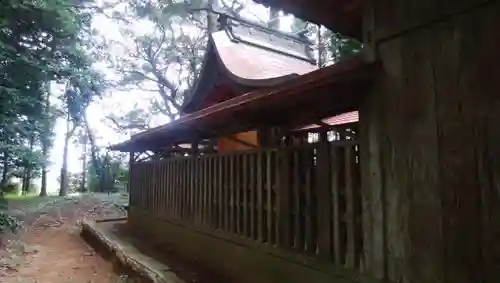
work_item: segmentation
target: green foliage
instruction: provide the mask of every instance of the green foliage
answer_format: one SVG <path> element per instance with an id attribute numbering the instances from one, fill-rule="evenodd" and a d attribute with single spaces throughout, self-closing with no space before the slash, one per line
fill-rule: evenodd
<path id="1" fill-rule="evenodd" d="M 114 156 L 107 154 L 99 156 L 100 168 L 95 168 L 94 164 L 90 164 L 87 170 L 88 187 L 91 192 L 111 192 L 124 191 L 127 189 L 128 179 L 128 168 L 124 166 L 124 156 L 120 154 Z"/>
<path id="2" fill-rule="evenodd" d="M 20 223 L 15 217 L 11 216 L 4 212 L 0 212 L 0 235 L 10 232 L 15 233 L 20 227 Z"/>
<path id="3" fill-rule="evenodd" d="M 89 10 L 82 8 L 90 1 L 84 0 L 77 1 L 69 0 L 4 0 L 0 5 L 0 166 L 3 172 L 1 180 L 4 186 L 12 176 L 23 178 L 24 190 L 29 190 L 31 186 L 29 180 L 40 175 L 44 166 L 46 168 L 48 152 L 52 145 L 54 136 L 53 131 L 55 120 L 64 112 L 76 123 L 80 123 L 83 113 L 94 97 L 102 92 L 102 76 L 93 71 L 91 67 L 93 60 L 89 55 L 89 38 L 91 14 Z M 50 86 L 54 81 L 67 85 L 66 90 L 60 98 L 65 103 L 63 112 L 50 105 Z"/>
<path id="4" fill-rule="evenodd" d="M 20 189 L 19 184 L 12 183 L 8 183 L 1 187 L 0 186 L 0 190 L 5 194 L 10 194 L 19 192 Z"/>

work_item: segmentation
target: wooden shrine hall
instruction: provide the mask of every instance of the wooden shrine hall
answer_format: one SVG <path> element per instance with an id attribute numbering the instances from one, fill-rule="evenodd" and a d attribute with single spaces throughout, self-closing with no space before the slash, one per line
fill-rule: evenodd
<path id="1" fill-rule="evenodd" d="M 210 38 L 215 61 L 204 60 L 207 67 L 215 62 L 219 71 L 200 75 L 198 86 L 186 102 L 185 114 L 178 120 L 133 136 L 112 149 L 131 152 L 129 225 L 147 239 L 196 261 L 203 268 L 220 274 L 224 282 L 385 282 L 422 283 L 496 283 L 500 278 L 500 120 L 500 16 L 500 0 L 464 0 L 460 1 L 406 0 L 398 1 L 376 0 L 257 0 L 263 4 L 272 6 L 363 41 L 363 53 L 317 70 L 302 50 L 308 43 L 298 37 L 275 33 L 267 28 L 248 25 L 231 36 L 225 21 L 220 21 L 219 32 L 224 30 L 231 43 L 272 53 L 282 62 L 291 59 L 287 70 L 264 77 L 242 80 L 251 74 L 234 72 L 217 45 L 217 37 Z M 283 48 L 268 48 L 269 34 L 281 38 Z M 238 41 L 237 33 L 255 35 L 242 29 L 259 30 L 253 39 Z M 135 157 L 142 151 L 156 152 L 150 160 L 138 161 Z M 244 147 L 223 146 L 224 139 Z M 203 75 L 217 76 L 202 83 Z"/>

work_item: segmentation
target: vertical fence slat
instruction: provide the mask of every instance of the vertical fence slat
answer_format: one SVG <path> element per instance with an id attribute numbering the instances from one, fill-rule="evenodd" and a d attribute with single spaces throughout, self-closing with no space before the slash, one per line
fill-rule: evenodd
<path id="1" fill-rule="evenodd" d="M 218 227 L 218 158 L 216 157 L 212 157 L 211 160 L 211 185 L 212 183 L 211 190 L 211 226 L 214 230 L 219 228 Z"/>
<path id="2" fill-rule="evenodd" d="M 302 190 L 300 174 L 301 174 L 300 167 L 300 151 L 295 150 L 293 156 L 294 161 L 293 162 L 293 180 L 295 207 L 294 229 L 295 243 L 295 248 L 299 250 L 304 250 L 304 227 L 302 203 L 302 196 L 301 192 Z"/>
<path id="3" fill-rule="evenodd" d="M 233 234 L 234 233 L 236 232 L 235 225 L 235 167 L 234 169 L 235 165 L 234 155 L 230 155 L 230 163 L 229 167 L 230 171 L 230 185 L 229 189 L 230 193 L 230 230 Z"/>
<path id="4" fill-rule="evenodd" d="M 236 193 L 235 197 L 236 207 L 236 233 L 239 235 L 243 234 L 242 233 L 242 223 L 241 219 L 242 215 L 241 211 L 242 209 L 241 201 L 242 197 L 241 193 L 242 185 L 242 159 L 240 155 L 235 155 L 235 162 L 236 160 L 235 168 L 235 186 L 234 186 Z"/>
<path id="5" fill-rule="evenodd" d="M 218 224 L 219 222 L 218 228 L 222 230 L 224 226 L 224 203 L 223 190 L 224 192 L 223 167 L 224 157 L 220 157 L 217 159 L 218 165 L 217 163 L 218 169 L 218 199 Z"/>
<path id="6" fill-rule="evenodd" d="M 329 147 L 326 135 L 324 132 L 317 147 L 317 161 L 316 168 L 317 190 L 317 195 L 318 203 L 317 207 L 318 233 L 318 255 L 324 258 L 330 258 L 332 245 L 331 244 L 331 209 L 330 180 L 330 171 L 331 173 L 329 156 Z"/>
<path id="7" fill-rule="evenodd" d="M 338 264 L 343 264 L 343 260 L 344 248 L 341 241 L 342 237 L 341 222 L 342 213 L 341 215 L 341 195 L 340 191 L 341 181 L 340 183 L 341 172 L 343 172 L 343 153 L 339 147 L 334 147 L 334 145 L 331 149 L 331 158 L 333 166 L 332 174 L 331 179 L 332 200 L 333 234 L 333 240 L 334 262 Z"/>
<path id="8" fill-rule="evenodd" d="M 224 213 L 225 231 L 229 232 L 230 230 L 230 214 L 231 210 L 230 187 L 231 186 L 230 179 L 230 157 L 226 156 L 224 158 L 224 209 Z"/>
<path id="9" fill-rule="evenodd" d="M 164 198 L 164 176 L 163 172 L 164 168 L 164 162 L 165 161 L 161 160 L 158 165 L 159 165 L 159 178 L 158 176 L 159 182 L 159 194 L 158 198 L 159 204 L 159 216 L 163 216 L 164 214 L 164 207 L 165 203 Z"/>
<path id="10" fill-rule="evenodd" d="M 196 221 L 197 224 L 201 224 L 201 205 L 202 185 L 202 169 L 201 158 L 197 158 L 196 168 L 196 177 L 195 198 L 196 217 Z"/>
<path id="11" fill-rule="evenodd" d="M 235 156 L 236 160 L 236 182 L 235 186 L 236 192 L 236 232 L 238 235 L 242 235 L 243 226 L 242 219 L 243 216 L 242 211 L 243 207 L 242 202 L 242 183 L 243 185 L 242 179 L 243 167 L 242 169 L 243 162 L 242 164 L 243 159 L 241 155 L 239 155 L 239 154 Z"/>
<path id="12" fill-rule="evenodd" d="M 179 200 L 178 196 L 179 180 L 179 162 L 176 158 L 176 160 L 174 160 L 173 169 L 173 178 L 174 180 L 172 190 L 173 188 L 174 198 L 173 197 L 174 204 L 174 213 L 175 217 L 179 218 Z"/>
<path id="13" fill-rule="evenodd" d="M 359 253 L 361 249 L 358 235 L 360 231 L 359 231 L 357 222 L 358 222 L 357 212 L 359 203 L 358 196 L 359 198 L 359 192 L 356 177 L 356 157 L 353 146 L 345 146 L 345 167 L 346 189 L 346 204 L 347 240 L 347 244 L 346 265 L 351 268 L 357 267 L 360 262 Z"/>
<path id="14" fill-rule="evenodd" d="M 272 153 L 270 150 L 267 154 L 266 159 L 266 187 L 267 199 L 266 197 L 267 203 L 266 201 L 267 209 L 267 242 L 271 245 L 273 236 L 272 238 L 273 231 L 272 226 L 273 216 L 272 193 L 272 179 L 273 175 L 272 164 Z"/>
<path id="15" fill-rule="evenodd" d="M 202 210 L 201 208 L 202 214 L 202 224 L 206 226 L 207 218 L 207 202 L 208 204 L 207 197 L 208 184 L 207 179 L 207 160 L 206 156 L 203 156 L 201 160 L 202 166 L 202 200 L 201 204 Z"/>
<path id="16" fill-rule="evenodd" d="M 316 247 L 314 245 L 314 235 L 313 214 L 312 216 L 313 210 L 312 181 L 312 155 L 310 150 L 305 150 L 303 156 L 304 160 L 303 165 L 304 163 L 305 177 L 305 215 L 305 230 L 306 250 L 310 252 L 315 252 Z"/>
<path id="17" fill-rule="evenodd" d="M 242 184 L 243 202 L 243 235 L 246 237 L 250 236 L 249 235 L 249 223 L 250 225 L 249 218 L 249 206 L 248 202 L 249 200 L 248 196 L 249 188 L 249 182 L 248 178 L 249 174 L 248 170 L 248 159 L 249 155 L 247 154 L 243 154 L 242 159 Z"/>
<path id="18" fill-rule="evenodd" d="M 327 142 L 323 135 L 318 143 L 301 145 L 278 149 L 263 149 L 252 152 L 237 152 L 221 155 L 210 155 L 185 157 L 134 164 L 131 169 L 130 194 L 131 207 L 137 207 L 165 218 L 177 218 L 184 222 L 204 226 L 211 229 L 223 230 L 225 233 L 242 236 L 285 248 L 293 248 L 298 252 L 305 252 L 331 260 L 337 264 L 352 268 L 360 268 L 362 264 L 363 240 L 359 162 L 355 143 Z"/>
<path id="19" fill-rule="evenodd" d="M 248 167 L 249 173 L 249 177 L 248 188 L 250 200 L 249 199 L 250 227 L 250 236 L 252 239 L 256 239 L 256 182 L 255 178 L 256 174 L 256 157 L 255 153 L 249 154 L 249 163 Z"/>
<path id="20" fill-rule="evenodd" d="M 264 179 L 263 164 L 264 152 L 259 152 L 257 156 L 257 210 L 258 216 L 257 214 L 258 234 L 257 238 L 260 242 L 264 241 L 264 198 L 263 185 Z"/>
<path id="21" fill-rule="evenodd" d="M 181 200 L 180 198 L 181 208 L 181 219 L 184 219 L 186 215 L 185 216 L 186 204 L 185 198 L 186 196 L 186 160 L 181 158 L 180 162 L 181 166 L 180 171 L 180 181 L 181 183 L 180 188 L 180 192 Z"/>
<path id="22" fill-rule="evenodd" d="M 189 178 L 189 219 L 191 223 L 194 223 L 194 195 L 195 191 L 194 190 L 195 180 L 194 176 L 196 160 L 194 157 L 190 157 L 189 160 L 189 170 L 188 174 Z"/>
<path id="23" fill-rule="evenodd" d="M 212 156 L 208 157 L 208 176 L 207 180 L 209 188 L 208 193 L 208 225 L 213 228 L 214 224 L 214 215 L 213 211 L 214 205 L 214 184 L 215 186 L 213 175 L 214 177 L 214 169 L 213 162 L 214 160 Z"/>
<path id="24" fill-rule="evenodd" d="M 279 150 L 278 157 L 278 177 L 277 204 L 278 208 L 277 215 L 277 244 L 286 248 L 291 247 L 292 243 L 290 229 L 291 224 L 290 223 L 291 219 L 290 214 L 290 167 L 290 151 L 287 147 Z"/>

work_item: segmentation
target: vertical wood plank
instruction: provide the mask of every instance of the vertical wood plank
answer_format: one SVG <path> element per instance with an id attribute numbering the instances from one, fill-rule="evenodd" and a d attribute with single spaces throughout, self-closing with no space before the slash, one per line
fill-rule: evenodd
<path id="1" fill-rule="evenodd" d="M 241 219 L 242 215 L 242 206 L 241 202 L 242 196 L 241 197 L 242 183 L 242 165 L 242 158 L 240 154 L 236 154 L 235 157 L 236 162 L 235 167 L 235 187 L 236 193 L 235 197 L 236 205 L 236 233 L 241 236 L 242 228 L 242 223 Z"/>
<path id="2" fill-rule="evenodd" d="M 181 188 L 182 192 L 182 201 L 181 199 L 182 205 L 182 219 L 186 221 L 187 207 L 187 163 L 188 159 L 187 158 L 183 158 L 182 160 L 182 164 L 181 177 L 182 184 Z"/>
<path id="3" fill-rule="evenodd" d="M 196 222 L 197 224 L 201 224 L 201 219 L 202 213 L 201 206 L 202 186 L 202 181 L 203 183 L 202 176 L 203 171 L 202 164 L 202 157 L 200 156 L 198 157 L 197 158 L 197 173 L 196 180 L 197 180 L 195 196 L 196 196 Z"/>
<path id="4" fill-rule="evenodd" d="M 172 174 L 174 167 L 173 169 L 174 163 L 173 165 L 173 160 L 170 160 L 168 164 L 168 170 L 169 178 L 168 176 L 169 182 L 168 187 L 169 201 L 168 199 L 169 205 L 169 216 L 171 217 L 175 216 L 174 214 L 174 210 L 173 191 L 173 186 L 174 188 L 173 179 L 173 174 Z"/>
<path id="5" fill-rule="evenodd" d="M 296 249 L 300 250 L 304 250 L 304 230 L 302 204 L 302 196 L 300 163 L 300 150 L 294 150 L 293 157 L 293 184 L 295 205 L 294 214 L 295 212 L 294 225 L 294 245 Z"/>
<path id="6" fill-rule="evenodd" d="M 278 207 L 277 212 L 277 241 L 278 245 L 288 248 L 292 246 L 291 231 L 291 227 L 290 200 L 290 155 L 290 149 L 286 148 L 281 148 L 278 154 L 278 175 L 277 204 Z"/>
<path id="7" fill-rule="evenodd" d="M 210 224 L 213 229 L 218 229 L 219 215 L 217 214 L 218 210 L 218 199 L 219 201 L 218 194 L 218 187 L 217 185 L 219 181 L 219 176 L 217 171 L 219 168 L 219 166 L 217 162 L 218 160 L 217 156 L 212 156 L 211 159 L 210 165 L 212 169 L 210 171 L 210 179 L 212 184 L 211 189 L 211 196 L 210 201 L 212 208 L 211 207 L 212 214 L 210 222 L 212 224 Z"/>
<path id="8" fill-rule="evenodd" d="M 208 226 L 211 227 L 212 219 L 212 189 L 213 185 L 212 172 L 212 157 L 208 156 L 207 157 L 207 174 L 206 178 L 207 184 L 207 192 L 206 196 L 207 200 L 207 221 L 206 221 Z"/>
<path id="9" fill-rule="evenodd" d="M 231 221 L 230 215 L 231 209 L 230 188 L 230 157 L 226 155 L 224 158 L 224 202 L 223 200 L 224 208 L 224 213 L 225 231 L 229 232 L 230 230 L 230 219 Z"/>
<path id="10" fill-rule="evenodd" d="M 332 145 L 331 150 L 331 161 L 332 165 L 331 174 L 331 184 L 332 206 L 332 215 L 333 219 L 332 223 L 333 227 L 333 256 L 335 264 L 343 264 L 343 250 L 341 246 L 341 227 L 340 222 L 341 218 L 340 205 L 340 188 L 339 177 L 341 166 L 343 165 L 341 162 L 341 155 L 338 154 L 340 148 Z"/>
<path id="11" fill-rule="evenodd" d="M 249 182 L 248 178 L 249 174 L 248 169 L 249 171 L 248 162 L 249 156 L 246 152 L 242 157 L 242 182 L 243 204 L 243 235 L 246 237 L 250 236 L 249 235 L 249 226 L 250 222 L 249 213 L 249 204 L 248 206 L 249 197 L 248 199 L 249 185 L 248 187 Z"/>
<path id="12" fill-rule="evenodd" d="M 171 211 L 170 192 L 170 166 L 170 160 L 166 160 L 165 165 L 165 198 L 166 206 L 165 210 L 166 210 L 165 216 L 167 217 L 171 217 Z"/>
<path id="13" fill-rule="evenodd" d="M 263 163 L 264 161 L 265 151 L 263 151 L 258 153 L 257 158 L 257 187 L 257 224 L 258 234 L 257 238 L 259 242 L 264 242 L 264 194 L 263 190 L 264 190 L 263 186 L 264 182 Z"/>
<path id="14" fill-rule="evenodd" d="M 346 188 L 346 199 L 347 239 L 347 243 L 346 266 L 352 268 L 356 267 L 359 263 L 358 250 L 359 250 L 357 238 L 356 210 L 357 202 L 357 196 L 355 182 L 354 178 L 355 166 L 355 155 L 351 146 L 344 147 L 346 157 L 345 162 L 346 170 L 345 168 Z"/>
<path id="15" fill-rule="evenodd" d="M 224 174 L 223 172 L 224 166 L 224 157 L 222 156 L 217 157 L 218 163 L 218 194 L 218 221 L 219 225 L 218 228 L 222 230 L 224 226 L 224 194 L 223 196 L 224 188 L 224 182 L 223 178 Z"/>
<path id="16" fill-rule="evenodd" d="M 310 252 L 315 252 L 316 248 L 314 244 L 314 238 L 313 211 L 313 207 L 312 184 L 312 161 L 313 156 L 309 147 L 305 148 L 303 158 L 304 158 L 305 182 L 305 218 L 305 230 L 306 250 Z"/>
<path id="17" fill-rule="evenodd" d="M 234 161 L 235 155 L 230 155 L 230 163 L 229 167 L 230 173 L 230 180 L 229 184 L 230 184 L 229 188 L 230 194 L 230 230 L 233 234 L 234 233 L 236 232 L 235 221 L 235 167 L 235 159 Z"/>
<path id="18" fill-rule="evenodd" d="M 217 170 L 217 161 L 216 156 L 211 156 L 210 159 L 210 184 L 211 182 L 210 191 L 210 209 L 211 213 L 210 218 L 210 227 L 214 229 L 217 229 L 217 219 L 218 221 L 217 214 L 217 183 L 218 179 Z"/>
<path id="19" fill-rule="evenodd" d="M 273 225 L 272 227 L 273 219 L 273 214 L 272 191 L 272 180 L 273 176 L 272 159 L 272 151 L 269 151 L 266 157 L 266 182 L 267 204 L 266 202 L 267 209 L 266 207 L 267 215 L 267 242 L 272 245 L 273 233 Z"/>
<path id="20" fill-rule="evenodd" d="M 176 168 L 175 172 L 176 178 L 176 186 L 175 184 L 176 197 L 175 201 L 177 209 L 176 211 L 177 217 L 178 219 L 182 219 L 182 201 L 181 203 L 182 197 L 182 169 L 182 162 L 180 159 L 176 159 Z"/>
<path id="21" fill-rule="evenodd" d="M 174 195 L 175 191 L 174 192 L 175 186 L 175 177 L 174 173 L 175 169 L 175 160 L 171 160 L 169 165 L 170 169 L 170 178 L 169 176 L 170 182 L 169 188 L 170 192 L 170 202 L 169 200 L 170 205 L 171 217 L 175 217 L 175 199 Z"/>
<path id="22" fill-rule="evenodd" d="M 330 258 L 332 245 L 331 244 L 332 237 L 331 236 L 331 206 L 330 181 L 330 173 L 331 171 L 329 161 L 329 146 L 326 134 L 324 131 L 321 135 L 317 148 L 317 154 L 316 156 L 317 160 L 316 171 L 318 202 L 317 208 L 318 232 L 318 253 L 320 257 L 326 258 Z"/>
<path id="23" fill-rule="evenodd" d="M 207 160 L 206 156 L 203 156 L 201 160 L 202 160 L 202 195 L 201 200 L 202 224 L 206 226 L 207 218 L 207 202 L 208 204 L 207 197 L 208 184 L 207 179 Z"/>
<path id="24" fill-rule="evenodd" d="M 196 161 L 193 156 L 190 156 L 189 159 L 188 174 L 189 178 L 188 183 L 189 188 L 188 189 L 188 193 L 189 219 L 191 223 L 194 223 L 194 217 L 193 204 L 194 200 L 193 196 L 194 192 L 194 171 L 195 161 Z"/>
<path id="25" fill-rule="evenodd" d="M 206 221 L 208 226 L 211 227 L 212 223 L 212 189 L 213 185 L 212 172 L 212 158 L 211 156 L 207 156 L 207 170 L 206 168 L 207 174 L 206 178 L 207 186 L 207 192 L 206 196 L 207 200 L 207 221 Z"/>
<path id="26" fill-rule="evenodd" d="M 249 203 L 250 225 L 250 236 L 252 239 L 256 239 L 256 177 L 256 153 L 249 154 L 249 163 L 248 167 L 249 173 L 249 188 L 248 186 L 250 197 Z"/>
<path id="27" fill-rule="evenodd" d="M 158 201 L 159 206 L 158 209 L 158 214 L 161 216 L 163 214 L 164 206 L 163 193 L 164 195 L 164 176 L 163 172 L 164 164 L 163 160 L 159 160 L 158 165 L 158 184 L 159 182 Z"/>

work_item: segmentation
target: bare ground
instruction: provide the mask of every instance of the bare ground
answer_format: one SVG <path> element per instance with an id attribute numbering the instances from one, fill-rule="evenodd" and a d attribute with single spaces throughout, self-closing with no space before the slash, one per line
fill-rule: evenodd
<path id="1" fill-rule="evenodd" d="M 102 258 L 89 247 L 79 235 L 78 220 L 86 217 L 95 219 L 107 216 L 123 216 L 124 212 L 110 203 L 94 197 L 79 197 L 72 199 L 63 199 L 53 200 L 45 206 L 37 204 L 40 208 L 16 207 L 18 212 L 28 211 L 24 214 L 20 213 L 18 217 L 23 220 L 23 227 L 17 235 L 11 235 L 4 240 L 4 244 L 0 251 L 0 282 L 25 283 L 91 283 L 126 282 L 125 276 L 113 269 L 113 265 Z"/>

